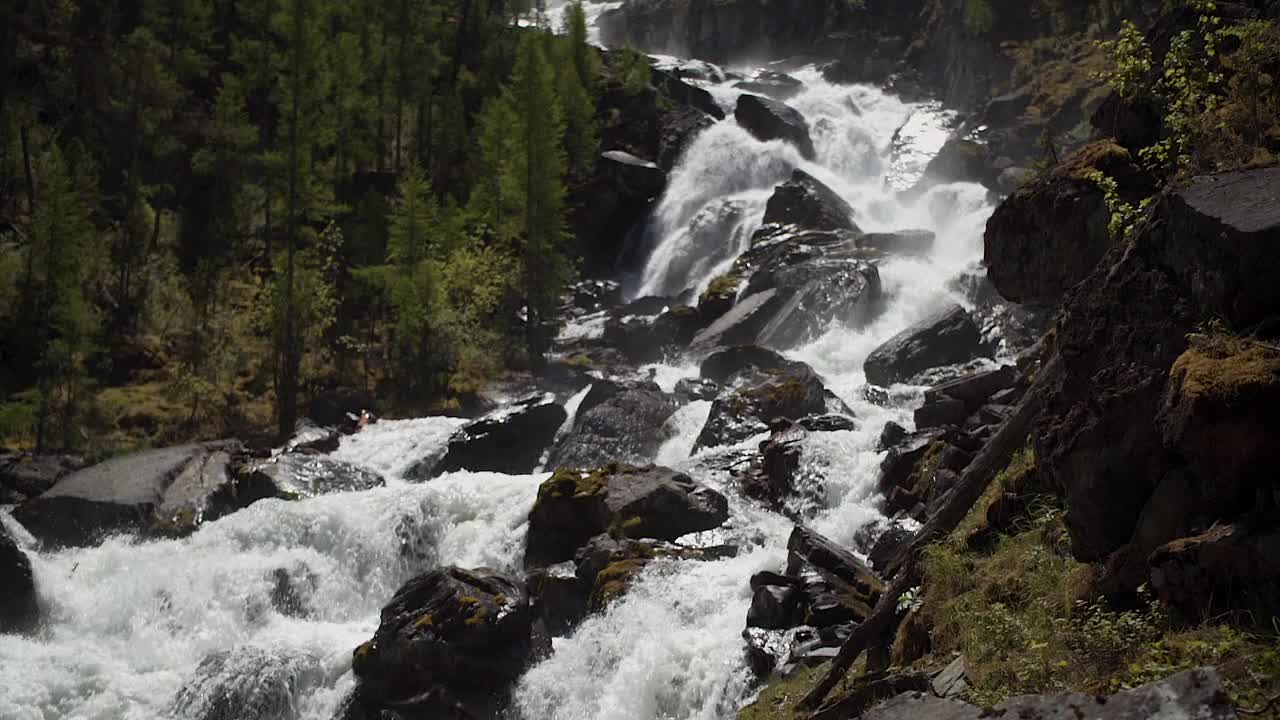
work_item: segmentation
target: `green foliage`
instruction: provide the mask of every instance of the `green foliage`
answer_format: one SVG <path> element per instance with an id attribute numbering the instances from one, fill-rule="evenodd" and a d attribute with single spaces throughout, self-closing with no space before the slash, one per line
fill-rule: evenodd
<path id="1" fill-rule="evenodd" d="M 622 86 L 625 92 L 631 95 L 636 95 L 650 87 L 652 74 L 651 60 L 647 55 L 628 48 L 624 48 L 615 52 L 611 62 L 614 76 Z"/>
<path id="2" fill-rule="evenodd" d="M 1098 41 L 1097 45 L 1112 58 L 1112 62 L 1109 68 L 1098 75 L 1099 79 L 1109 83 L 1121 97 L 1130 98 L 1136 97 L 1147 85 L 1153 66 L 1152 50 L 1146 41 L 1145 36 L 1132 21 L 1126 20 L 1122 23 L 1117 39 Z"/>
<path id="3" fill-rule="evenodd" d="M 995 10 L 990 0 L 964 0 L 963 10 L 964 14 L 964 23 L 967 31 L 974 35 L 981 35 L 990 31 L 994 26 L 996 18 Z"/>

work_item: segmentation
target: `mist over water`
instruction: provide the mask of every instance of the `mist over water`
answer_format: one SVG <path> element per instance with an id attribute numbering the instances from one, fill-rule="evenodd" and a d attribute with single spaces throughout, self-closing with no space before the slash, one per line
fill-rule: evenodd
<path id="1" fill-rule="evenodd" d="M 299 719 L 328 720 L 353 683 L 350 653 L 376 630 L 379 611 L 403 582 L 442 563 L 520 571 L 528 513 L 545 474 L 456 473 L 419 485 L 400 479 L 413 462 L 442 451 L 461 419 L 425 418 L 382 422 L 344 440 L 334 456 L 384 474 L 388 487 L 291 502 L 268 500 L 209 524 L 187 539 L 142 542 L 116 537 L 95 548 L 31 553 L 46 624 L 36 637 L 0 636 L 0 718 L 7 720 L 143 720 L 191 717 L 207 699 L 199 682 L 179 699 L 205 659 L 229 652 L 224 674 L 239 678 L 284 677 L 293 691 L 289 701 Z M 949 302 L 963 301 L 947 285 L 981 258 L 981 229 L 991 211 L 984 188 L 965 184 L 941 185 L 904 205 L 897 192 L 912 185 L 946 138 L 950 115 L 934 104 L 908 104 L 868 86 L 832 86 L 811 68 L 794 73 L 807 88 L 788 102 L 809 120 L 818 158 L 808 163 L 789 143 L 756 141 L 730 116 L 696 137 L 675 169 L 646 229 L 647 261 L 630 291 L 633 296 L 700 291 L 747 247 L 774 187 L 799 167 L 828 184 L 851 204 L 857 224 L 866 232 L 924 228 L 938 234 L 931 257 L 886 259 L 879 267 L 888 307 L 868 328 L 836 327 L 788 355 L 810 364 L 856 413 L 856 430 L 809 435 L 802 462 L 826 479 L 824 507 L 811 519 L 816 529 L 847 545 L 858 529 L 880 517 L 874 488 L 881 456 L 874 445 L 886 420 L 911 426 L 911 402 L 882 408 L 863 399 L 863 360 L 883 340 Z M 703 401 L 684 405 L 667 423 L 668 439 L 654 460 L 691 474 L 730 497 L 732 520 L 714 541 L 740 545 L 738 557 L 710 562 L 661 560 L 651 563 L 623 597 L 554 644 L 554 654 L 529 670 L 516 689 L 512 720 L 727 720 L 752 692 L 741 640 L 753 572 L 782 568 L 791 521 L 745 501 L 715 459 L 755 446 L 759 439 L 689 457 L 712 403 Z M 649 367 L 664 390 L 697 373 L 696 358 Z M 281 611 L 272 598 L 283 574 L 296 589 L 303 608 L 299 618 Z M 731 109 L 739 91 L 720 84 L 712 92 Z M 593 16 L 618 4 L 586 5 Z M 915 397 L 919 389 L 898 388 L 902 396 Z"/>

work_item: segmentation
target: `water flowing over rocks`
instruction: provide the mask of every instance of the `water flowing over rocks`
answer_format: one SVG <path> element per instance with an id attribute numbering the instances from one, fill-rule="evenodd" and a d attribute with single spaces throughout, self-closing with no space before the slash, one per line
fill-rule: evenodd
<path id="1" fill-rule="evenodd" d="M 318 658 L 291 655 L 253 647 L 245 647 L 213 654 L 200 664 L 191 680 L 182 689 L 174 700 L 170 715 L 193 720 L 292 720 L 298 717 L 294 696 L 296 687 L 323 673 Z"/>
<path id="2" fill-rule="evenodd" d="M 789 224 L 815 230 L 856 230 L 852 217 L 854 212 L 851 206 L 832 190 L 802 170 L 796 170 L 789 181 L 777 187 L 768 202 L 764 218 L 765 223 Z"/>
<path id="3" fill-rule="evenodd" d="M 559 428 L 569 415 L 550 395 L 531 395 L 493 412 L 460 429 L 450 441 L 444 456 L 428 468 L 429 459 L 409 472 L 410 478 L 424 480 L 457 470 L 490 471 L 518 474 L 532 471 L 538 464 L 543 453 L 552 443 Z"/>
<path id="4" fill-rule="evenodd" d="M 337 492 L 359 491 L 382 486 L 386 483 L 380 475 L 360 467 L 326 457 L 300 453 L 284 453 L 240 471 L 248 473 L 248 478 L 241 483 L 246 487 L 273 488 L 272 496 L 296 499 Z"/>
<path id="5" fill-rule="evenodd" d="M 661 444 L 667 439 L 663 429 L 665 423 L 676 410 L 676 400 L 651 381 L 617 380 L 602 379 L 595 382 L 579 406 L 572 428 L 558 441 L 551 452 L 548 467 L 598 467 L 613 461 L 628 463 L 640 463 L 654 457 Z"/>

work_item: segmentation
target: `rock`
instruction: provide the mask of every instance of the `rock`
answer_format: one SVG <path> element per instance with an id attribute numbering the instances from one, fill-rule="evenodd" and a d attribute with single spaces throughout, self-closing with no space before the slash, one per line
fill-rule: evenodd
<path id="1" fill-rule="evenodd" d="M 230 651 L 223 651 L 210 655 L 202 661 L 191 678 L 176 695 L 169 716 L 203 720 L 293 720 L 298 717 L 296 702 L 299 689 L 322 681 L 324 672 L 318 659 L 304 654 L 288 653 L 251 646 L 242 646 Z"/>
<path id="2" fill-rule="evenodd" d="M 446 453 L 428 473 L 420 466 L 406 473 L 410 479 L 421 480 L 460 470 L 500 472 L 510 474 L 521 474 L 533 472 L 547 447 L 551 445 L 559 429 L 567 418 L 567 411 L 550 395 L 531 395 L 485 416 L 461 428 L 450 441 Z"/>
<path id="3" fill-rule="evenodd" d="M 961 182 L 972 182 L 990 184 L 992 174 L 989 168 L 988 149 L 984 144 L 966 139 L 950 138 L 926 166 L 922 184 Z"/>
<path id="4" fill-rule="evenodd" d="M 850 416 L 839 414 L 825 414 L 805 417 L 800 420 L 798 424 L 804 429 L 810 432 L 829 432 L 852 431 L 857 429 L 857 422 Z"/>
<path id="5" fill-rule="evenodd" d="M 793 517 L 803 516 L 820 507 L 825 495 L 824 479 L 815 473 L 801 471 L 801 458 L 803 451 L 803 442 L 808 433 L 803 428 L 788 423 L 785 428 L 775 431 L 768 440 L 761 443 L 760 454 L 742 475 L 743 494 Z"/>
<path id="6" fill-rule="evenodd" d="M 884 426 L 878 441 L 877 449 L 882 450 L 887 450 L 899 444 L 908 435 L 908 431 L 896 422 L 888 421 Z"/>
<path id="7" fill-rule="evenodd" d="M 928 624 L 919 608 L 914 608 L 908 612 L 899 625 L 892 650 L 891 665 L 895 667 L 908 667 L 928 654 L 932 648 L 932 643 Z"/>
<path id="8" fill-rule="evenodd" d="M 588 472 L 561 468 L 542 484 L 530 514 L 525 559 L 527 567 L 543 567 L 574 558 L 576 551 L 594 536 L 611 530 L 625 537 L 673 540 L 688 533 L 715 529 L 728 519 L 728 504 L 724 496 L 682 474 L 657 466 L 639 467 L 613 464 Z"/>
<path id="9" fill-rule="evenodd" d="M 964 695 L 970 687 L 967 677 L 966 665 L 963 657 L 958 657 L 934 677 L 931 682 L 931 688 L 934 694 L 943 698 L 958 698 Z"/>
<path id="10" fill-rule="evenodd" d="M 304 420 L 300 421 L 293 437 L 285 444 L 284 451 L 290 453 L 328 454 L 337 450 L 340 444 L 341 434 L 336 428 L 319 427 Z"/>
<path id="11" fill-rule="evenodd" d="M 925 230 L 904 230 L 896 232 L 882 232 L 862 234 L 857 241 L 857 247 L 892 256 L 928 256 L 932 251 L 936 238 L 935 232 Z"/>
<path id="12" fill-rule="evenodd" d="M 1011 388 L 1016 384 L 1018 377 L 1016 366 L 1006 365 L 996 369 L 972 374 L 934 386 L 925 393 L 926 402 L 931 402 L 943 398 L 952 398 L 962 401 L 965 407 L 971 411 L 977 408 L 990 399 L 997 393 Z"/>
<path id="13" fill-rule="evenodd" d="M 873 569 L 880 574 L 886 572 L 900 551 L 914 539 L 914 533 L 903 526 L 900 522 L 890 521 L 867 553 L 868 561 Z"/>
<path id="14" fill-rule="evenodd" d="M 714 400 L 719 394 L 721 388 L 715 381 L 703 378 L 684 378 L 678 381 L 674 389 L 677 397 L 687 401 L 707 401 Z"/>
<path id="15" fill-rule="evenodd" d="M 85 466 L 83 458 L 73 455 L 14 453 L 0 453 L 0 504 L 17 504 L 46 491 L 68 474 Z"/>
<path id="16" fill-rule="evenodd" d="M 762 628 L 747 627 L 742 634 L 746 644 L 745 650 L 749 666 L 758 678 L 766 678 L 772 673 L 779 662 L 790 657 L 795 644 L 795 630 L 770 630 Z"/>
<path id="17" fill-rule="evenodd" d="M 794 586 L 763 585 L 754 589 L 752 602 L 747 614 L 747 627 L 770 629 L 786 629 L 796 626 L 803 618 L 801 614 L 802 593 Z"/>
<path id="18" fill-rule="evenodd" d="M 593 280 L 589 279 L 573 284 L 573 305 L 579 309 L 587 311 L 592 311 L 615 306 L 621 303 L 622 295 L 621 285 L 617 281 L 609 280 Z"/>
<path id="19" fill-rule="evenodd" d="M 980 708 L 959 701 L 940 698 L 933 695 L 916 692 L 908 692 L 896 696 L 862 715 L 865 720 L 977 720 L 983 716 Z"/>
<path id="20" fill-rule="evenodd" d="M 1059 300 L 1065 291 L 1085 278 L 1112 245 L 1109 224 L 1111 215 L 1106 205 L 1104 194 L 1091 177 L 1091 173 L 1102 172 L 1117 181 L 1123 199 L 1135 202 L 1150 190 L 1150 183 L 1134 165 L 1128 151 L 1112 143 L 1104 141 L 1086 146 L 1043 177 L 1019 189 L 998 206 L 989 221 L 984 236 L 985 262 L 990 280 L 1004 298 L 1014 302 L 1051 304 Z"/>
<path id="21" fill-rule="evenodd" d="M 891 338 L 873 351 L 867 358 L 864 365 L 868 381 L 877 385 L 886 386 L 905 381 L 928 369 L 968 361 L 983 353 L 981 334 L 977 326 L 964 308 L 957 304 L 933 314 Z"/>
<path id="22" fill-rule="evenodd" d="M 602 171 L 611 179 L 621 195 L 625 198 L 637 200 L 649 200 L 661 194 L 666 187 L 667 179 L 666 172 L 654 162 L 644 160 L 622 150 L 610 150 L 601 154 L 600 160 Z"/>
<path id="23" fill-rule="evenodd" d="M 697 309 L 684 305 L 667 306 L 657 316 L 639 316 L 627 314 L 626 307 L 617 313 L 606 322 L 603 337 L 603 341 L 618 348 L 629 361 L 635 364 L 659 361 L 686 348 L 697 333 L 706 325 Z"/>
<path id="24" fill-rule="evenodd" d="M 292 570 L 287 568 L 276 568 L 272 573 L 273 586 L 270 599 L 273 608 L 283 616 L 304 618 L 309 615 L 307 598 L 316 588 L 319 579 L 305 564 L 299 563 Z"/>
<path id="25" fill-rule="evenodd" d="M 927 429 L 948 426 L 960 426 L 969 414 L 964 402 L 946 395 L 926 400 L 924 405 L 914 411 L 914 420 L 917 427 L 921 429 Z"/>
<path id="26" fill-rule="evenodd" d="M 755 371 L 770 373 L 799 370 L 804 364 L 796 361 L 789 360 L 773 350 L 755 345 L 740 345 L 712 353 L 700 364 L 700 374 L 702 378 L 722 385 L 730 383 L 735 377 Z"/>
<path id="27" fill-rule="evenodd" d="M 354 432 L 358 427 L 358 421 L 363 410 L 377 415 L 379 404 L 367 391 L 348 388 L 340 388 L 319 393 L 311 401 L 307 416 L 318 427 L 337 428 L 344 432 Z"/>
<path id="28" fill-rule="evenodd" d="M 804 363 L 794 363 L 783 370 L 756 372 L 739 377 L 738 388 L 714 401 L 707 421 L 695 442 L 694 453 L 703 448 L 735 444 L 767 430 L 774 421 L 780 419 L 795 421 L 810 415 L 836 411 L 847 410 L 823 385 L 821 379 Z"/>
<path id="29" fill-rule="evenodd" d="M 533 642 L 532 614 L 523 582 L 489 569 L 467 570 L 447 566 L 422 575 L 404 585 L 382 611 L 379 627 L 372 640 L 355 649 L 353 660 L 359 703 L 369 715 L 386 709 L 411 713 L 410 717 L 456 718 L 491 717 L 502 707 L 507 691 L 529 665 L 538 649 Z"/>
<path id="30" fill-rule="evenodd" d="M 273 496 L 291 499 L 307 498 L 332 493 L 364 490 L 385 485 L 385 479 L 376 473 L 352 464 L 327 457 L 300 453 L 285 453 L 252 466 L 248 483 L 255 487 L 272 486 L 275 490 Z"/>
<path id="31" fill-rule="evenodd" d="M 1156 549 L 1149 558 L 1151 586 L 1180 622 L 1196 625 L 1206 617 L 1216 617 L 1235 612 L 1249 612 L 1256 623 L 1266 624 L 1266 619 L 1280 616 L 1280 529 L 1253 529 L 1245 522 L 1228 525 L 1218 525 L 1197 536 L 1173 541 Z"/>
<path id="32" fill-rule="evenodd" d="M 735 117 L 739 124 L 760 141 L 783 140 L 794 144 L 805 159 L 813 160 L 816 154 L 806 119 L 796 110 L 778 101 L 754 95 L 746 94 L 739 97 L 735 112 Z"/>
<path id="33" fill-rule="evenodd" d="M 588 614 L 592 582 L 585 582 L 576 575 L 574 564 L 565 562 L 531 571 L 526 578 L 535 616 L 543 621 L 551 634 L 558 637 L 566 634 Z"/>
<path id="34" fill-rule="evenodd" d="M 118 457 L 67 475 L 46 492 L 16 508 L 12 516 L 42 542 L 55 546 L 89 546 L 114 533 L 188 532 L 201 522 L 220 516 L 275 494 L 273 488 L 256 486 L 230 472 L 231 457 L 242 449 L 237 441 L 220 441 L 171 447 Z"/>
<path id="35" fill-rule="evenodd" d="M 842 198 L 827 186 L 803 171 L 796 169 L 789 181 L 778 186 L 768 201 L 763 222 L 795 225 L 805 229 L 822 230 L 858 230 L 852 219 L 854 212 L 852 207 Z"/>
<path id="36" fill-rule="evenodd" d="M 589 591 L 588 609 L 599 612 L 627 591 L 631 583 L 652 560 L 659 558 L 704 561 L 736 556 L 737 548 L 733 546 L 690 547 L 657 540 L 640 540 L 628 538 L 616 538 L 602 534 L 590 539 L 576 554 L 576 577 Z"/>
<path id="37" fill-rule="evenodd" d="M 598 467 L 614 460 L 626 463 L 638 463 L 653 458 L 667 437 L 663 426 L 677 408 L 675 400 L 651 381 L 627 382 L 600 380 L 595 382 L 579 408 L 572 427 L 556 444 L 549 457 L 548 467 Z"/>
<path id="38" fill-rule="evenodd" d="M 0 634 L 29 632 L 35 629 L 39 621 L 39 607 L 33 572 L 29 558 L 10 535 L 2 520 L 0 520 Z"/>
<path id="39" fill-rule="evenodd" d="M 758 73 L 752 79 L 735 83 L 733 87 L 748 93 L 763 95 L 779 101 L 785 101 L 799 94 L 804 88 L 804 84 L 799 80 L 783 73 L 765 70 Z"/>
<path id="40" fill-rule="evenodd" d="M 804 525 L 796 525 L 789 539 L 786 575 L 798 576 L 805 568 L 817 573 L 819 579 L 811 579 L 806 585 L 806 594 L 809 600 L 806 619 L 832 625 L 851 620 L 861 621 L 867 617 L 883 592 L 884 585 L 877 575 L 851 552 Z"/>

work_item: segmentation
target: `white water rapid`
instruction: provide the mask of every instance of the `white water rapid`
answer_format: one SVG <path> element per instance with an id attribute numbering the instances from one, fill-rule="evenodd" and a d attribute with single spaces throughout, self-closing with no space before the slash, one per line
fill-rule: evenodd
<path id="1" fill-rule="evenodd" d="M 34 637 L 0 636 L 0 717 L 4 720 L 145 720 L 194 717 L 210 699 L 194 677 L 205 658 L 230 653 L 216 673 L 246 682 L 282 682 L 298 719 L 328 720 L 352 683 L 351 650 L 374 633 L 380 609 L 404 581 L 441 563 L 520 570 L 527 516 L 543 474 L 456 473 L 418 485 L 400 479 L 412 462 L 441 449 L 460 420 L 430 418 L 378 423 L 345 440 L 335 455 L 385 474 L 388 487 L 294 502 L 266 501 L 207 525 L 187 539 L 139 542 L 122 536 L 90 549 L 41 552 L 3 512 L 0 517 L 29 545 L 46 624 Z M 884 408 L 862 399 L 862 362 L 876 344 L 946 303 L 965 300 L 948 289 L 948 282 L 974 265 L 981 254 L 981 230 L 991 210 L 984 188 L 963 184 L 937 186 L 905 205 L 895 191 L 912 184 L 946 137 L 949 114 L 934 105 L 905 103 L 872 87 L 830 85 L 812 68 L 794 72 L 807 88 L 788 102 L 804 114 L 812 127 L 817 159 L 808 163 L 787 143 L 756 141 L 730 117 L 698 136 L 676 168 L 648 226 L 649 260 L 631 290 L 637 296 L 701 289 L 745 248 L 773 188 L 798 166 L 837 190 L 855 208 L 857 224 L 867 231 L 924 228 L 938 233 L 932 257 L 887 260 L 879 267 L 889 307 L 872 325 L 856 331 L 837 326 L 789 355 L 811 365 L 857 414 L 858 430 L 811 434 L 803 460 L 826 477 L 826 506 L 811 520 L 815 529 L 848 546 L 858 529 L 879 517 L 874 489 L 881 455 L 874 449 L 880 429 L 890 419 L 911 427 L 912 389 L 902 388 L 900 405 Z M 739 556 L 711 562 L 655 560 L 622 598 L 555 643 L 553 654 L 530 669 L 516 688 L 511 720 L 728 720 L 751 694 L 741 635 L 750 598 L 748 578 L 757 571 L 782 567 L 791 521 L 745 501 L 706 455 L 688 456 L 711 403 L 687 404 L 668 421 L 669 438 L 654 460 L 686 471 L 730 497 L 732 518 L 714 541 L 739 544 Z M 300 618 L 281 613 L 271 600 L 282 574 L 292 581 L 306 610 Z M 653 366 L 663 389 L 697 373 L 695 363 Z M 726 84 L 710 87 L 717 100 L 731 109 L 738 92 Z"/>

